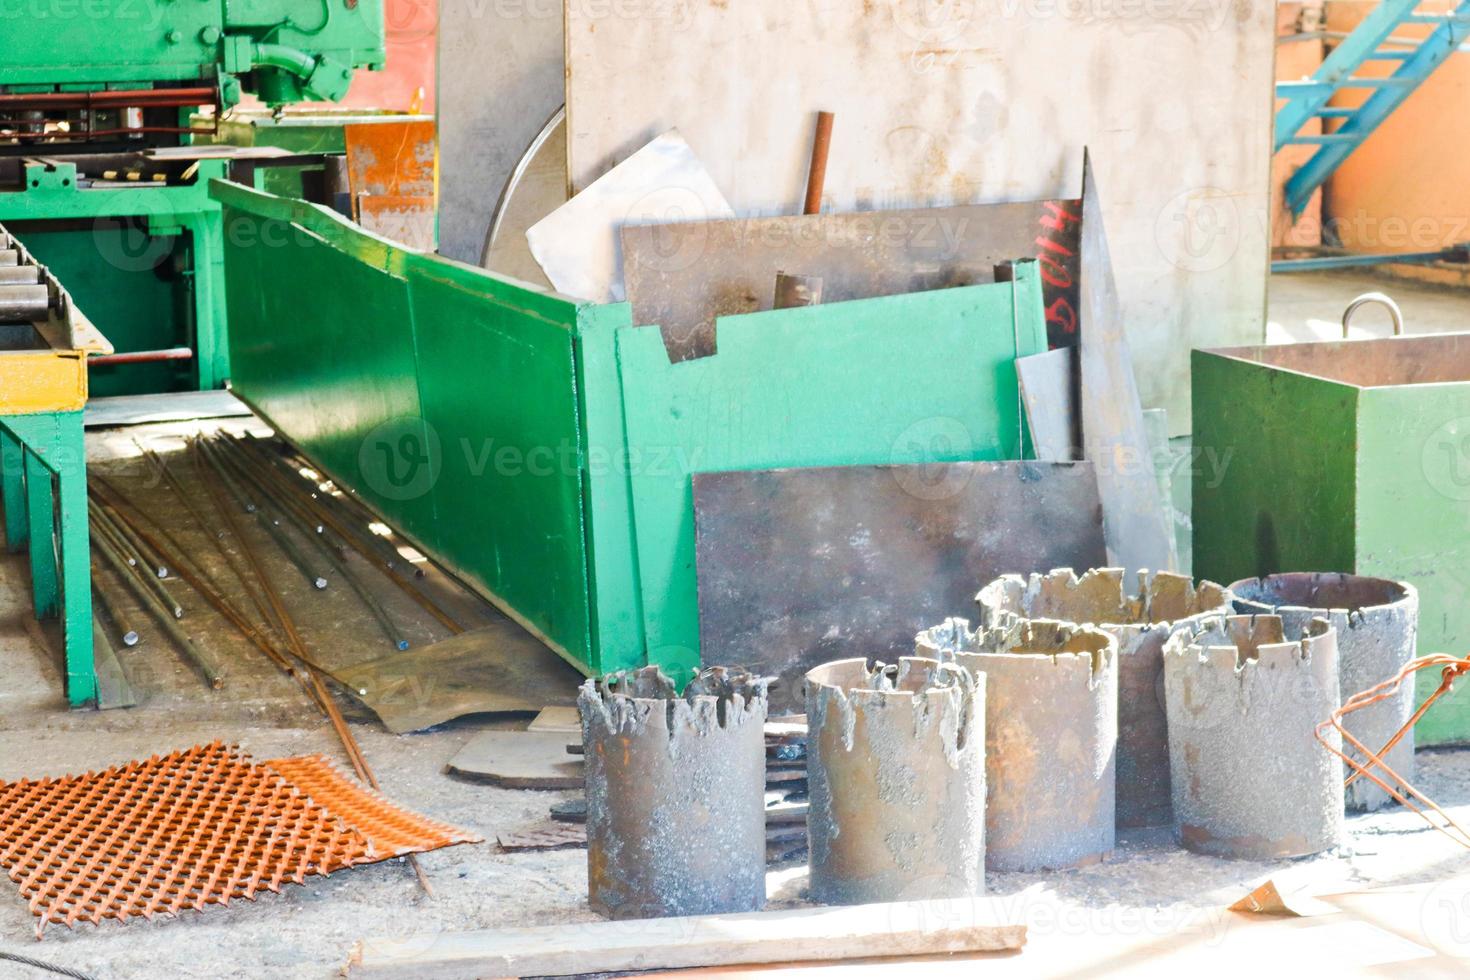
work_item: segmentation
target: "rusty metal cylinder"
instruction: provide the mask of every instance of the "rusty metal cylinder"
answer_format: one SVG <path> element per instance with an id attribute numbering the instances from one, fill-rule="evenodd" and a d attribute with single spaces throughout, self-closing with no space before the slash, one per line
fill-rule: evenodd
<path id="1" fill-rule="evenodd" d="M 1339 846 L 1344 840 L 1344 793 L 1341 761 L 1317 740 L 1314 730 L 1339 707 L 1336 632 L 1325 619 L 1312 620 L 1300 640 L 1288 640 L 1279 616 L 1209 617 L 1169 639 L 1164 654 L 1176 836 L 1187 849 L 1215 856 L 1251 860 L 1268 860 L 1316 854 Z"/>
<path id="2" fill-rule="evenodd" d="M 1170 826 L 1172 819 L 1168 736 L 1162 674 L 1162 651 L 1167 638 L 1184 623 L 1207 614 L 1222 615 L 1230 613 L 1229 595 L 1220 585 L 1166 572 L 1128 576 L 1123 569 L 1090 569 L 1079 578 L 1071 569 L 1059 569 L 1045 575 L 1006 576 L 988 585 L 977 597 L 980 625 L 985 628 L 1005 626 L 1020 619 L 1042 619 L 1094 625 L 1116 638 L 1118 665 L 1117 828 Z"/>
<path id="3" fill-rule="evenodd" d="M 615 920 L 755 911 L 764 906 L 766 840 L 764 802 L 766 763 L 764 728 L 768 707 L 766 681 L 739 669 L 714 668 L 701 672 L 679 696 L 673 683 L 656 667 L 586 681 L 578 696 L 584 739 L 590 905 L 594 910 Z"/>
<path id="4" fill-rule="evenodd" d="M 968 621 L 952 619 L 917 636 L 917 654 L 949 660 L 986 677 L 986 859 L 989 870 L 1023 872 L 1066 869 L 1095 864 L 1115 849 L 1118 670 L 1116 639 L 1098 629 L 1045 620 L 1023 620 L 1004 626 L 970 632 Z"/>
<path id="5" fill-rule="evenodd" d="M 1313 619 L 1324 618 L 1335 627 L 1341 695 L 1345 700 L 1392 678 L 1416 656 L 1418 616 L 1418 592 L 1407 583 L 1341 574 L 1290 573 L 1240 581 L 1231 586 L 1237 613 L 1280 616 L 1288 639 L 1301 639 Z M 1417 707 L 1413 683 L 1405 683 L 1395 696 L 1347 714 L 1343 721 L 1348 735 L 1376 754 L 1410 721 Z M 1411 727 L 1401 741 L 1383 757 L 1392 774 L 1374 766 L 1372 771 L 1385 782 L 1401 789 L 1414 775 L 1414 735 Z M 1346 804 L 1349 810 L 1375 810 L 1395 802 L 1387 792 L 1369 779 L 1358 777 L 1346 785 Z M 1367 757 L 1347 739 L 1343 749 L 1348 756 L 1362 762 Z"/>
<path id="6" fill-rule="evenodd" d="M 897 664 L 870 667 L 865 659 L 837 661 L 807 673 L 810 893 L 814 901 L 841 905 L 969 897 L 983 893 L 985 861 L 985 680 L 954 665 L 921 658 L 901 658 Z"/>

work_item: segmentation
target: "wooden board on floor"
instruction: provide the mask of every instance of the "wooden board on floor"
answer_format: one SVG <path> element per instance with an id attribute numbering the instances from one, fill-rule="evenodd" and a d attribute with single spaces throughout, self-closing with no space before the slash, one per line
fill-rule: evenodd
<path id="1" fill-rule="evenodd" d="M 445 980 L 478 977 L 563 975 L 753 963 L 837 960 L 876 956 L 901 956 L 1019 949 L 1025 945 L 1027 928 L 1003 899 L 978 898 L 938 902 L 877 904 L 637 921 L 582 923 L 468 932 L 440 932 L 401 939 L 365 940 L 353 952 L 346 971 L 350 978 L 414 977 L 418 980 Z"/>
<path id="2" fill-rule="evenodd" d="M 564 733 L 550 732 L 490 731 L 476 736 L 449 761 L 448 769 L 453 774 L 511 789 L 577 789 L 583 786 L 582 760 L 566 755 Z"/>

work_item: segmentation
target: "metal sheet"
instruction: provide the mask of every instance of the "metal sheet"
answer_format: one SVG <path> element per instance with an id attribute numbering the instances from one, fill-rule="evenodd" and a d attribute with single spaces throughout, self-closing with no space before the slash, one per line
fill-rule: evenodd
<path id="1" fill-rule="evenodd" d="M 1095 462 L 1103 511 L 1109 564 L 1130 569 L 1173 570 L 1177 563 L 1143 420 L 1141 404 L 1103 221 L 1101 202 L 1089 156 L 1084 161 L 1080 370 L 1082 431 L 1086 458 Z"/>
<path id="2" fill-rule="evenodd" d="M 417 731 L 469 714 L 497 712 L 537 712 L 547 705 L 573 705 L 582 676 L 518 625 L 508 622 L 476 630 L 437 643 L 334 671 L 332 675 L 368 705 L 394 735 Z"/>
<path id="3" fill-rule="evenodd" d="M 801 676 L 818 664 L 848 656 L 857 648 L 868 657 L 891 658 L 912 652 L 914 634 L 951 616 L 968 614 L 979 588 L 1001 574 L 1040 571 L 1073 564 L 1090 566 L 1103 558 L 1101 519 L 1093 468 L 1087 463 L 1004 462 L 793 469 L 694 475 L 697 571 L 703 663 L 752 665 L 782 679 L 772 696 L 772 711 L 802 710 Z"/>
<path id="4" fill-rule="evenodd" d="M 1077 402 L 1078 370 L 1076 349 L 1061 348 L 1016 360 L 1016 369 L 1035 458 L 1046 461 L 1069 461 L 1081 458 L 1082 437 Z"/>
<path id="5" fill-rule="evenodd" d="M 823 202 L 833 212 L 1076 196 L 1082 146 L 1092 147 L 1113 196 L 1107 203 L 1119 253 L 1119 278 L 1146 403 L 1166 406 L 1179 435 L 1188 429 L 1190 347 L 1261 342 L 1269 236 L 1255 216 L 1269 213 L 1271 105 L 1274 6 L 1265 3 L 1152 5 L 1144 15 L 1109 4 L 1078 10 L 1049 7 L 1029 17 L 974 0 L 869 2 L 742 0 L 737 2 L 617 4 L 612 17 L 599 2 L 566 5 L 566 80 L 573 189 L 580 190 L 656 132 L 676 126 L 699 152 L 740 217 L 796 213 L 802 208 L 816 110 L 837 114 Z M 1140 144 L 1167 145 L 1167 152 L 1139 154 Z"/>
<path id="6" fill-rule="evenodd" d="M 826 303 L 993 282 L 997 264 L 1034 256 L 1043 266 L 1043 300 L 1048 312 L 1048 339 L 1051 346 L 1076 344 L 1080 201 L 1038 201 L 1022 203 L 628 226 L 621 233 L 627 291 L 635 323 L 661 327 L 673 361 L 709 356 L 717 350 L 716 317 L 771 310 L 778 273 L 815 277 L 822 281 L 821 302 Z"/>
<path id="7" fill-rule="evenodd" d="M 567 202 L 568 190 L 566 163 L 566 124 L 565 107 L 560 107 L 532 142 L 516 165 L 496 207 L 485 242 L 480 264 L 484 269 L 545 288 L 551 288 L 551 284 L 531 253 L 525 234 L 532 226 Z"/>
<path id="8" fill-rule="evenodd" d="M 618 229 L 626 225 L 733 217 L 734 213 L 694 151 L 677 131 L 669 131 L 655 138 L 571 200 L 526 231 L 531 252 L 555 287 L 564 294 L 598 303 L 621 302 L 625 297 Z"/>

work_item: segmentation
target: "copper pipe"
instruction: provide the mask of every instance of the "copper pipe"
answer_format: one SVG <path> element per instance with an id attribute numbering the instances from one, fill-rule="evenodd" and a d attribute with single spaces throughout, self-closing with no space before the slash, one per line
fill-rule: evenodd
<path id="1" fill-rule="evenodd" d="M 79 92 L 17 93 L 0 94 L 0 107 L 22 110 L 91 110 L 111 108 L 181 108 L 216 104 L 218 91 L 210 86 L 189 88 L 168 88 Z"/>
<path id="2" fill-rule="evenodd" d="M 803 214 L 812 215 L 820 213 L 825 184 L 834 118 L 834 114 L 826 111 L 819 111 L 817 118 L 804 210 Z"/>
<path id="3" fill-rule="evenodd" d="M 118 353 L 107 355 L 94 355 L 87 360 L 90 365 L 109 366 L 176 361 L 192 361 L 195 356 L 194 351 L 186 346 L 168 349 Z"/>

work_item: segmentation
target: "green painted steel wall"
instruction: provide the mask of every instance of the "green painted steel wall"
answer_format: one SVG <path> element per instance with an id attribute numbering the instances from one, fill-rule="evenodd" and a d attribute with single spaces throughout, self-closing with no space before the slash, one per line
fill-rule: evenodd
<path id="1" fill-rule="evenodd" d="M 1357 388 L 1207 351 L 1192 354 L 1193 449 L 1198 455 L 1193 478 L 1194 574 L 1226 584 L 1248 577 L 1287 571 L 1351 571 L 1355 561 L 1353 529 L 1355 494 Z"/>
<path id="2" fill-rule="evenodd" d="M 408 252 L 362 231 L 326 209 L 217 181 L 212 192 L 223 202 L 234 388 L 329 473 L 457 573 L 486 592 L 585 670 L 604 671 L 657 662 L 681 674 L 697 663 L 698 637 L 690 473 L 720 469 L 1007 458 L 1018 454 L 1022 436 L 1013 360 L 1046 347 L 1040 283 L 1033 263 L 1018 266 L 1017 281 L 722 319 L 717 356 L 671 365 L 657 328 L 632 325 L 628 304 L 584 305 L 434 256 Z"/>
<path id="3" fill-rule="evenodd" d="M 578 308 L 568 301 L 521 289 L 464 266 L 404 251 L 353 227 L 325 209 L 219 183 L 216 191 L 226 205 L 227 296 L 233 325 L 233 386 L 289 439 L 301 447 L 330 474 L 458 574 L 477 586 L 576 663 L 593 664 L 582 498 L 581 450 L 572 342 Z"/>
<path id="4" fill-rule="evenodd" d="M 765 468 L 999 459 L 1019 457 L 1021 433 L 1014 359 L 1047 349 L 1040 280 L 1033 264 L 1020 264 L 1016 284 L 983 285 L 724 318 L 718 322 L 718 354 L 671 365 L 658 329 L 631 326 L 617 335 L 645 634 L 651 660 L 687 672 L 700 663 L 692 473 Z"/>
<path id="5" fill-rule="evenodd" d="M 1448 653 L 1461 658 L 1470 653 L 1470 495 L 1470 383 L 1421 385 L 1363 389 L 1359 410 L 1357 569 L 1362 574 L 1406 580 L 1417 586 L 1421 598 L 1419 654 Z M 1428 712 L 1415 731 L 1419 745 L 1470 742 L 1470 695 L 1463 684 Z M 1437 671 L 1425 671 L 1419 677 L 1419 695 L 1428 696 L 1442 681 Z"/>
<path id="6" fill-rule="evenodd" d="M 1194 480 L 1194 573 L 1226 583 L 1249 576 L 1294 571 L 1342 571 L 1411 582 L 1421 593 L 1420 654 L 1446 652 L 1463 657 L 1470 641 L 1470 449 L 1470 383 L 1426 384 L 1364 389 L 1214 352 L 1196 351 L 1193 356 L 1194 446 L 1197 452 L 1230 454 L 1223 481 L 1210 481 L 1211 464 L 1197 462 Z M 1416 734 L 1420 746 L 1470 742 L 1470 696 L 1461 691 L 1440 702 L 1419 724 Z M 1423 672 L 1419 679 L 1419 695 L 1426 696 L 1440 684 L 1437 672 Z"/>

